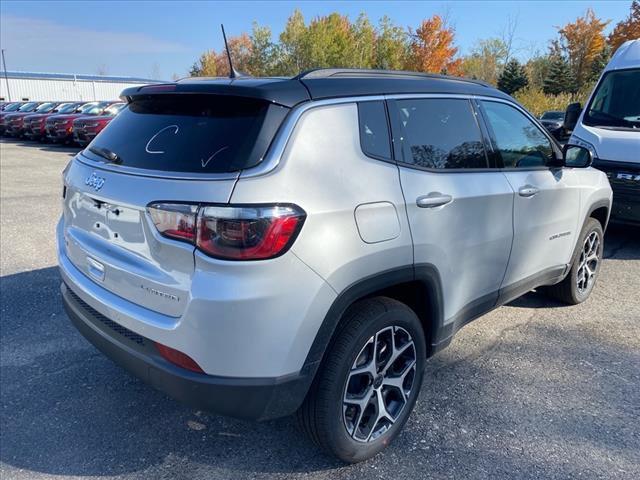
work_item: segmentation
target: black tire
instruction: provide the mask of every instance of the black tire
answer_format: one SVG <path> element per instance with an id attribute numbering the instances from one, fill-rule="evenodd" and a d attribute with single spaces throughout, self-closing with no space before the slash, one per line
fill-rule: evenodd
<path id="1" fill-rule="evenodd" d="M 329 347 L 311 388 L 303 404 L 296 414 L 300 427 L 317 446 L 347 463 L 356 463 L 372 457 L 385 448 L 398 434 L 406 422 L 416 402 L 422 381 L 426 355 L 425 337 L 420 321 L 412 310 L 403 303 L 383 296 L 359 301 L 346 311 L 342 322 Z M 363 411 L 364 416 L 351 423 L 355 425 L 349 432 L 347 423 L 358 416 L 359 408 L 349 403 L 351 389 L 361 387 L 363 391 L 362 397 L 371 399 Z M 354 373 L 355 369 L 363 369 L 355 361 L 366 360 L 363 365 L 381 372 L 374 378 L 367 373 L 362 374 Z M 380 398 L 390 418 L 374 419 L 380 410 L 376 407 Z M 387 385 L 389 381 L 399 382 L 403 390 Z M 403 348 L 403 353 L 394 361 L 388 361 Z M 372 437 L 367 441 L 363 438 L 367 435 Z M 373 364 L 370 358 L 377 358 Z M 372 425 L 367 431 L 365 425 Z M 391 344 L 391 355 L 388 349 Z"/>
<path id="2" fill-rule="evenodd" d="M 604 241 L 604 236 L 601 224 L 595 218 L 589 218 L 584 226 L 577 244 L 570 271 L 560 283 L 545 288 L 545 292 L 552 297 L 567 304 L 574 305 L 584 302 L 589 296 L 595 285 L 602 261 L 602 256 Z M 598 243 L 595 249 L 596 260 L 588 263 L 588 265 L 593 272 L 590 279 L 586 284 L 583 275 L 585 271 L 583 264 L 586 257 L 585 250 L 587 239 L 592 239 L 595 235 Z"/>

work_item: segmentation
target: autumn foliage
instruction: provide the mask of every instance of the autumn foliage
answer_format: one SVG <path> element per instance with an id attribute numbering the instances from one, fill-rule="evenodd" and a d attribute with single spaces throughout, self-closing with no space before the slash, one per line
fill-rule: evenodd
<path id="1" fill-rule="evenodd" d="M 573 21 L 558 27 L 558 36 L 550 40 L 547 54 L 536 53 L 522 60 L 522 49 L 515 48 L 512 41 L 517 35 L 515 22 L 509 35 L 479 39 L 463 57 L 456 43 L 455 30 L 444 17 L 437 15 L 421 20 L 416 28 L 397 26 L 387 15 L 374 24 L 363 12 L 355 20 L 336 12 L 306 21 L 300 10 L 295 10 L 287 21 L 283 31 L 274 40 L 270 28 L 254 23 L 251 32 L 228 38 L 230 51 L 236 70 L 255 76 L 292 76 L 309 69 L 328 67 L 405 70 L 466 76 L 499 86 L 517 96 L 526 95 L 536 101 L 545 96 L 565 96 L 579 100 L 588 94 L 613 52 L 626 40 L 640 38 L 640 0 L 632 0 L 628 17 L 617 23 L 607 37 L 605 32 L 610 20 L 598 18 L 591 8 Z M 229 71 L 226 51 L 205 51 L 192 67 L 190 73 L 194 76 L 227 76 Z"/>
<path id="2" fill-rule="evenodd" d="M 640 1 L 634 0 L 632 3 L 629 16 L 624 20 L 618 23 L 615 27 L 613 31 L 609 36 L 608 41 L 611 49 L 614 51 L 623 43 L 628 40 L 636 39 L 640 39 Z"/>
<path id="3" fill-rule="evenodd" d="M 435 15 L 429 19 L 424 20 L 412 36 L 410 47 L 411 54 L 409 63 L 410 69 L 418 71 L 436 73 L 446 73 L 452 75 L 460 75 L 462 60 L 455 57 L 458 51 L 454 43 L 455 33 L 452 27 L 447 26 L 443 19 L 439 15 Z"/>
<path id="4" fill-rule="evenodd" d="M 598 19 L 592 9 L 588 9 L 585 15 L 559 29 L 562 49 L 567 55 L 568 61 L 576 80 L 576 85 L 579 90 L 588 78 L 591 70 L 591 66 L 605 48 L 606 40 L 603 31 L 609 22 Z"/>

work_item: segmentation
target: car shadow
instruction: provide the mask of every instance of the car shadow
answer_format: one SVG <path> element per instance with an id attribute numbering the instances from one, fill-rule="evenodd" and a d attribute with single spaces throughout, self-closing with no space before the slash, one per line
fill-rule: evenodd
<path id="1" fill-rule="evenodd" d="M 352 473 L 364 477 L 389 469 L 394 478 L 446 478 L 456 471 L 463 477 L 542 478 L 570 476 L 573 467 L 554 458 L 543 464 L 524 453 L 540 444 L 561 453 L 565 444 L 597 449 L 606 458 L 625 459 L 634 455 L 632 427 L 613 413 L 623 411 L 628 417 L 640 402 L 637 376 L 619 380 L 624 375 L 595 374 L 586 364 L 638 365 L 638 353 L 590 336 L 587 330 L 562 331 L 551 325 L 529 327 L 526 340 L 505 338 L 467 357 L 459 355 L 465 350 L 454 344 L 428 362 L 425 382 L 416 409 L 405 429 L 386 452 L 358 466 L 346 466 L 322 453 L 299 432 L 290 418 L 262 423 L 244 422 L 186 408 L 131 376 L 100 354 L 72 327 L 61 306 L 58 270 L 53 267 L 1 277 L 0 284 L 2 307 L 0 398 L 2 406 L 0 462 L 11 467 L 53 475 L 74 476 L 112 476 L 133 474 L 148 478 L 175 478 L 171 472 L 181 471 L 181 478 L 242 478 L 316 473 L 323 478 Z M 557 365 L 566 372 L 568 385 L 558 385 L 553 378 L 535 373 Z M 583 405 L 607 405 L 608 416 L 594 416 L 581 410 Z M 504 370 L 494 359 L 517 359 L 518 368 Z M 567 394 L 575 398 L 569 406 L 557 393 L 572 388 Z M 506 450 L 499 441 L 506 438 L 511 444 Z"/>
<path id="2" fill-rule="evenodd" d="M 15 467 L 56 475 L 116 475 L 150 469 L 169 459 L 185 459 L 202 464 L 213 464 L 219 469 L 242 472 L 248 469 L 273 472 L 301 472 L 332 469 L 341 466 L 338 461 L 322 454 L 298 431 L 291 418 L 259 423 L 236 420 L 193 410 L 156 391 L 114 364 L 91 345 L 72 327 L 62 307 L 59 290 L 60 278 L 56 267 L 0 277 L 2 302 L 1 371 L 2 388 L 0 392 L 3 408 L 1 423 L 2 441 L 0 460 Z"/>

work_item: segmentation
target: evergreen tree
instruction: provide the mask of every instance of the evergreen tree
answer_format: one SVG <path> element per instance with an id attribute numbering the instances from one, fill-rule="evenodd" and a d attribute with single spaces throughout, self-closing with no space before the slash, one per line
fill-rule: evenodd
<path id="1" fill-rule="evenodd" d="M 611 57 L 611 49 L 607 44 L 595 59 L 591 66 L 591 71 L 588 80 L 593 82 L 598 80 L 602 72 L 608 63 Z"/>
<path id="2" fill-rule="evenodd" d="M 511 59 L 506 65 L 499 77 L 497 84 L 498 88 L 508 94 L 513 94 L 528 84 L 528 80 L 526 72 L 524 68 L 516 59 Z"/>
<path id="3" fill-rule="evenodd" d="M 557 95 L 563 93 L 572 93 L 575 89 L 575 84 L 567 61 L 561 56 L 561 55 L 552 55 L 548 69 L 547 75 L 543 82 L 543 90 L 545 94 Z"/>

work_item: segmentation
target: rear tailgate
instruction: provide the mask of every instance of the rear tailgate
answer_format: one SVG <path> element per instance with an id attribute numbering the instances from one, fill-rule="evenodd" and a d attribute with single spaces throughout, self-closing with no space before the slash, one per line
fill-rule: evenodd
<path id="1" fill-rule="evenodd" d="M 66 173 L 62 229 L 64 237 L 64 252 L 74 265 L 88 277 L 113 293 L 136 304 L 169 316 L 180 317 L 188 302 L 195 261 L 193 244 L 161 236 L 147 211 L 148 204 L 155 202 L 204 204 L 228 203 L 240 170 L 259 164 L 289 108 L 265 100 L 225 95 L 144 95 L 131 101 L 71 164 Z"/>
<path id="2" fill-rule="evenodd" d="M 63 216 L 63 230 L 66 254 L 72 263 L 88 277 L 116 295 L 157 312 L 174 317 L 181 316 L 187 303 L 191 276 L 194 270 L 193 245 L 161 237 L 146 212 L 146 206 L 153 201 L 162 200 L 198 203 L 204 199 L 225 204 L 228 200 L 235 182 L 234 175 L 225 180 L 194 180 L 166 179 L 118 173 L 109 170 L 97 169 L 75 159 L 65 175 L 65 194 Z"/>

